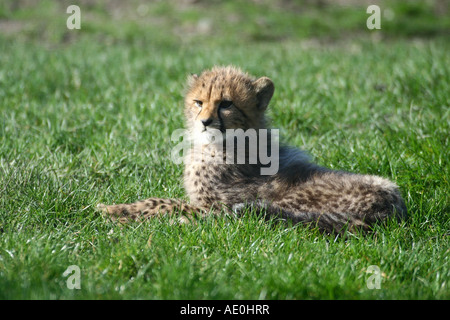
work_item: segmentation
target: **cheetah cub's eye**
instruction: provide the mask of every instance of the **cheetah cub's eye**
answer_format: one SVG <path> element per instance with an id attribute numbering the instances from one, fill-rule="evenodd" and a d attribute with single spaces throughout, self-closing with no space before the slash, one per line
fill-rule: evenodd
<path id="1" fill-rule="evenodd" d="M 195 105 L 199 108 L 203 108 L 202 107 L 203 102 L 199 100 L 194 100 Z"/>
<path id="2" fill-rule="evenodd" d="M 219 107 L 221 109 L 225 109 L 230 107 L 233 103 L 233 102 L 228 100 L 224 100 L 220 102 Z"/>

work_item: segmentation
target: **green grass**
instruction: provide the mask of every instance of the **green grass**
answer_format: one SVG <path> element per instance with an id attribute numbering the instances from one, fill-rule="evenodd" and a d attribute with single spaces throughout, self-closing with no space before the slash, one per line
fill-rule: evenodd
<path id="1" fill-rule="evenodd" d="M 86 20 L 86 30 L 66 37 L 65 14 L 47 24 L 36 23 L 44 32 L 26 26 L 21 30 L 0 35 L 0 299 L 450 299 L 449 190 L 450 44 L 440 31 L 446 20 L 430 23 L 427 28 L 436 31 L 430 39 L 408 39 L 414 20 L 403 29 L 386 27 L 384 41 L 370 41 L 373 33 L 357 25 L 361 20 L 356 9 L 329 11 L 331 21 L 341 21 L 346 31 L 356 30 L 359 39 L 353 41 L 346 37 L 324 43 L 331 31 L 325 29 L 313 42 L 302 34 L 290 34 L 286 29 L 292 16 L 278 8 L 266 19 L 278 27 L 254 36 L 252 20 L 243 25 L 242 37 L 228 35 L 233 45 L 217 37 L 227 30 L 238 31 L 235 26 L 222 25 L 216 33 L 192 36 L 197 42 L 182 41 L 178 30 L 167 29 L 167 22 L 176 21 L 189 25 L 207 13 L 239 12 L 233 1 L 220 11 L 206 5 L 179 11 L 162 4 L 148 9 L 150 14 L 164 16 L 162 20 L 147 22 L 149 30 L 162 23 L 159 33 L 146 32 L 135 20 L 124 17 L 125 27 L 112 22 L 102 6 L 93 6 L 90 13 L 99 19 Z M 273 79 L 276 89 L 269 111 L 273 126 L 280 129 L 285 141 L 309 152 L 320 164 L 331 168 L 378 175 L 392 179 L 399 185 L 406 200 L 410 219 L 402 224 L 388 223 L 367 236 L 356 235 L 337 239 L 303 227 L 262 221 L 250 213 L 239 220 L 224 217 L 207 219 L 192 225 L 174 225 L 166 218 L 122 226 L 103 220 L 94 210 L 96 203 L 129 202 L 152 196 L 186 198 L 181 181 L 182 167 L 170 162 L 171 132 L 183 126 L 183 92 L 186 75 L 216 64 L 234 64 L 257 76 L 266 75 Z M 53 18 L 57 6 L 45 0 L 40 7 L 15 10 L 0 5 L 0 16 L 17 22 Z M 72 264 L 81 268 L 81 290 L 68 290 L 63 273 Z M 381 290 L 370 290 L 366 284 L 371 274 L 366 272 L 370 265 L 377 265 L 382 273 Z M 257 17 L 265 10 L 253 4 L 244 9 Z M 426 16 L 430 11 L 405 10 L 413 15 Z M 322 13 L 314 6 L 310 12 Z M 61 21 L 64 28 L 55 28 Z M 326 23 L 312 18 L 318 24 Z"/>

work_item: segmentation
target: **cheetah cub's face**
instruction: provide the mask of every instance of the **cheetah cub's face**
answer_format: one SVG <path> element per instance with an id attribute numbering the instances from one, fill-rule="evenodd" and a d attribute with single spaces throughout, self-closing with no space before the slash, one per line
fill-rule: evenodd
<path id="1" fill-rule="evenodd" d="M 185 98 L 185 114 L 188 128 L 195 139 L 201 139 L 211 134 L 212 129 L 219 130 L 224 134 L 227 129 L 241 129 L 246 130 L 251 128 L 256 129 L 265 128 L 264 113 L 274 92 L 274 87 L 273 83 L 269 78 L 265 77 L 254 79 L 249 76 L 238 69 L 233 67 L 216 67 L 211 70 L 204 71 L 200 76 L 194 75 L 190 76 L 188 80 L 188 91 Z"/>

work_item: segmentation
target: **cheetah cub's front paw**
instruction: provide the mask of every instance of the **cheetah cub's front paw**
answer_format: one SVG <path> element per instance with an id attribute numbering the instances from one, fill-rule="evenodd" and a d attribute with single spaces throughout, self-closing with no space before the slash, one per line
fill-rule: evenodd
<path id="1" fill-rule="evenodd" d="M 103 215 L 104 214 L 108 214 L 108 210 L 106 205 L 101 203 L 97 204 L 97 205 L 95 209 Z"/>
<path id="2" fill-rule="evenodd" d="M 247 206 L 245 203 L 237 203 L 239 204 L 234 204 L 232 207 L 232 212 L 236 215 L 240 215 Z"/>
<path id="3" fill-rule="evenodd" d="M 258 200 L 258 201 L 246 203 L 238 203 L 233 205 L 232 208 L 232 212 L 233 212 L 235 216 L 242 216 L 246 211 L 251 212 L 249 211 L 260 209 L 264 207 L 264 202 L 260 200 Z"/>
<path id="4" fill-rule="evenodd" d="M 128 205 L 106 205 L 101 203 L 96 206 L 96 210 L 101 213 L 101 214 L 104 218 L 108 218 L 114 220 L 124 221 L 131 220 L 136 220 L 138 215 L 138 213 L 133 211 Z"/>

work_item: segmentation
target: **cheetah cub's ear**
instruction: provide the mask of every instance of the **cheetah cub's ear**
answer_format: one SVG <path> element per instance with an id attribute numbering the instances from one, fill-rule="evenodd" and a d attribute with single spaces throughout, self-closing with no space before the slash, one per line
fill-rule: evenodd
<path id="1" fill-rule="evenodd" d="M 274 85 L 271 79 L 270 79 L 266 77 L 261 77 L 254 81 L 253 83 L 256 93 L 257 101 L 258 105 L 257 106 L 259 110 L 264 111 L 267 107 L 273 95 L 274 91 Z"/>
<path id="2" fill-rule="evenodd" d="M 187 80 L 187 84 L 189 88 L 192 88 L 195 83 L 198 79 L 198 75 L 196 74 L 190 74 L 189 76 L 188 74 Z"/>

